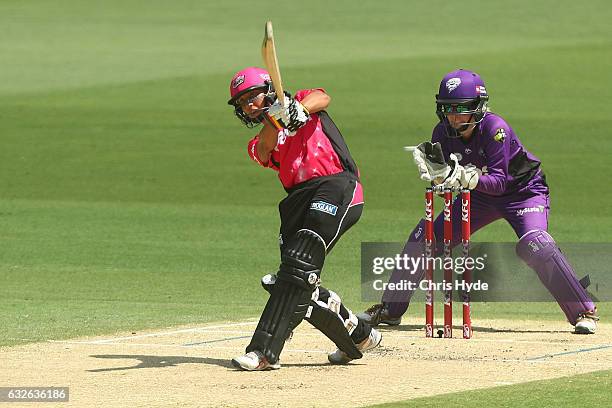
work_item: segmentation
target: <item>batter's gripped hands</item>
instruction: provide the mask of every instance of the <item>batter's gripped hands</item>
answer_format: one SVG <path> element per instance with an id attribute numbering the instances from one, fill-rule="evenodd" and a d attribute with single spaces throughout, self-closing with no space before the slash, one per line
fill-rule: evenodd
<path id="1" fill-rule="evenodd" d="M 293 136 L 297 130 L 307 122 L 309 115 L 301 103 L 289 95 L 284 95 L 283 107 L 277 98 L 268 110 L 268 115 L 269 115 L 281 123 L 281 125 L 289 131 L 289 136 Z"/>
<path id="2" fill-rule="evenodd" d="M 277 97 L 273 103 L 268 109 L 268 115 L 277 120 L 278 121 L 283 121 L 284 124 L 289 121 L 288 109 L 287 109 L 291 101 L 289 96 L 285 95 L 284 100 L 282 106 L 280 102 Z"/>

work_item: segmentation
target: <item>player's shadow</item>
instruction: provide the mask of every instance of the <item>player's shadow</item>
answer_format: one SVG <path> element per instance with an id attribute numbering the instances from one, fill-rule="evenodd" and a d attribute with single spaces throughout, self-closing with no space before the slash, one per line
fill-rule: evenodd
<path id="1" fill-rule="evenodd" d="M 120 371 L 136 369 L 173 367 L 182 364 L 202 364 L 215 365 L 226 368 L 234 369 L 234 367 L 229 359 L 222 359 L 202 357 L 168 356 L 134 355 L 92 355 L 89 357 L 104 359 L 126 360 L 128 359 L 140 361 L 136 365 L 86 370 L 89 372 L 101 372 Z M 330 363 L 297 363 L 283 364 L 283 367 L 321 367 L 330 365 Z"/>
<path id="2" fill-rule="evenodd" d="M 129 370 L 134 369 L 171 367 L 183 364 L 202 364 L 215 365 L 227 368 L 233 368 L 230 361 L 227 359 L 222 359 L 202 357 L 170 356 L 135 355 L 134 355 L 92 355 L 89 357 L 104 359 L 110 359 L 125 360 L 129 359 L 139 361 L 139 363 L 130 366 L 96 369 L 86 370 L 89 372 L 103 372 Z"/>
<path id="3" fill-rule="evenodd" d="M 472 326 L 472 331 L 476 333 L 514 333 L 521 334 L 519 333 L 527 334 L 532 333 L 536 334 L 539 333 L 544 334 L 567 333 L 567 330 L 548 330 L 526 329 L 499 329 L 490 327 Z M 382 326 L 378 327 L 384 332 L 402 331 L 409 332 L 424 332 L 424 325 L 402 325 L 398 326 Z M 461 332 L 463 330 L 462 326 L 453 325 L 453 331 L 457 331 Z M 442 328 L 437 326 L 434 331 L 435 335 Z"/>

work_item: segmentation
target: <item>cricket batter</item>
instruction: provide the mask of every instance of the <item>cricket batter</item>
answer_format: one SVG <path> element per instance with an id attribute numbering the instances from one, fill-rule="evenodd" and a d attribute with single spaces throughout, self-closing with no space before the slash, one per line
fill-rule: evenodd
<path id="1" fill-rule="evenodd" d="M 578 279 L 566 258 L 548 232 L 549 191 L 539 160 L 525 148 L 514 131 L 504 119 L 487 108 L 488 94 L 483 81 L 477 73 L 461 69 L 447 74 L 442 80 L 436 97 L 438 124 L 434 127 L 431 142 L 425 142 L 414 148 L 413 153 L 421 178 L 441 187 L 471 189 L 471 234 L 502 217 L 512 226 L 518 238 L 516 254 L 535 271 L 541 281 L 556 300 L 576 333 L 590 334 L 595 332 L 598 319 L 595 305 Z M 381 302 L 357 316 L 373 326 L 380 324 L 397 325 L 406 311 L 413 291 L 386 291 Z M 455 246 L 461 242 L 461 200 L 454 200 L 452 207 L 453 237 L 451 245 Z M 416 246 L 409 243 L 424 242 L 424 223 L 423 218 L 410 235 L 403 254 L 416 257 L 421 254 L 409 254 Z M 423 279 L 424 269 L 412 274 L 396 269 L 391 276 L 391 282 L 398 282 L 404 279 L 418 283 Z M 443 213 L 434 221 L 434 233 L 439 242 L 443 234 Z M 441 251 L 442 245 L 438 243 L 437 250 Z"/>
<path id="2" fill-rule="evenodd" d="M 232 359 L 233 365 L 244 370 L 255 371 L 280 368 L 279 357 L 286 341 L 304 318 L 335 343 L 339 349 L 327 356 L 331 364 L 343 364 L 362 357 L 362 353 L 379 345 L 382 335 L 366 323 L 361 321 L 341 303 L 340 297 L 334 292 L 320 286 L 320 277 L 325 259 L 340 237 L 360 218 L 363 207 L 363 193 L 358 169 L 340 132 L 325 110 L 329 106 L 330 98 L 323 89 L 298 90 L 294 97 L 285 96 L 284 107 L 276 98 L 268 72 L 260 68 L 250 67 L 236 73 L 230 83 L 230 99 L 228 103 L 233 106 L 237 117 L 249 128 L 263 123 L 261 130 L 248 144 L 248 156 L 259 165 L 276 171 L 287 195 L 279 204 L 281 222 L 279 239 L 281 260 L 277 274 L 264 276 L 261 282 L 270 295 L 245 355 Z M 278 122 L 279 128 L 272 124 Z"/>

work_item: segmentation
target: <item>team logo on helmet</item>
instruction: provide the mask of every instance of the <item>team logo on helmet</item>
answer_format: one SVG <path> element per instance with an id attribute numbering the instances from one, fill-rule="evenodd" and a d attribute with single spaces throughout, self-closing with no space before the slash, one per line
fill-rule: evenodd
<path id="1" fill-rule="evenodd" d="M 234 89 L 238 87 L 245 82 L 245 75 L 240 75 L 236 77 L 235 77 L 232 83 L 232 88 L 234 88 Z"/>
<path id="2" fill-rule="evenodd" d="M 453 77 L 455 78 L 450 78 L 446 83 L 446 87 L 450 93 L 451 92 L 454 91 L 461 83 L 461 79 L 457 77 Z"/>
<path id="3" fill-rule="evenodd" d="M 487 94 L 486 89 L 484 86 L 476 86 L 476 91 L 478 94 L 485 95 Z"/>
<path id="4" fill-rule="evenodd" d="M 263 74 L 259 74 L 260 78 L 264 80 L 265 81 L 271 81 L 270 75 L 268 74 L 261 73 Z"/>

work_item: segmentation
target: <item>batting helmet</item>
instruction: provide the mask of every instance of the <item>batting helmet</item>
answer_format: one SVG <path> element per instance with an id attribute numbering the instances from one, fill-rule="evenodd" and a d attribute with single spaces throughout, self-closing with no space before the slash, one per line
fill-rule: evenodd
<path id="1" fill-rule="evenodd" d="M 241 96 L 260 87 L 265 94 L 270 94 L 272 90 L 270 75 L 266 70 L 255 67 L 249 67 L 236 73 L 231 80 L 229 89 L 231 98 L 228 101 L 229 104 L 234 106 L 236 116 L 248 127 L 252 127 L 261 122 L 262 116 L 255 118 L 251 118 L 245 113 L 237 102 Z"/>

